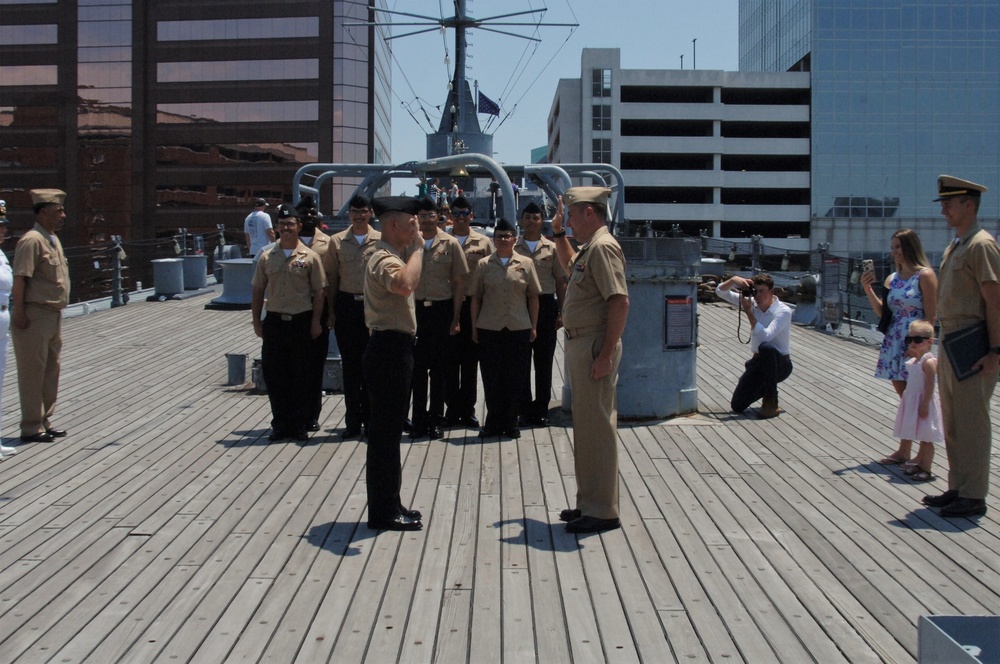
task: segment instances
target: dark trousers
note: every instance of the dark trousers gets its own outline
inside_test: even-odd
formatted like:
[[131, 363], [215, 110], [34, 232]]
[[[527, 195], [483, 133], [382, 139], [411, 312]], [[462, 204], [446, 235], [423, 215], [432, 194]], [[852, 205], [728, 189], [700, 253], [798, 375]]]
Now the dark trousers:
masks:
[[539, 418], [547, 416], [552, 387], [552, 370], [554, 354], [557, 346], [557, 333], [556, 324], [559, 313], [557, 302], [553, 294], [541, 294], [539, 298], [539, 311], [536, 329], [536, 339], [531, 343], [530, 351], [534, 368], [534, 399], [532, 399], [530, 377], [525, 382], [522, 400], [521, 415], [527, 418]]
[[[415, 430], [424, 429], [443, 420], [446, 385], [446, 371], [451, 351], [451, 340], [449, 329], [453, 311], [452, 300], [431, 301], [430, 306], [425, 306], [423, 301], [417, 301], [416, 306], [417, 332], [416, 344], [413, 350], [413, 374], [412, 389], [413, 403], [412, 422]], [[430, 402], [428, 407], [428, 383]]]
[[484, 428], [504, 431], [516, 428], [524, 384], [529, 379], [530, 369], [530, 330], [511, 331], [507, 329], [496, 331], [479, 328], [477, 332], [481, 353], [481, 360], [487, 415]]
[[334, 304], [335, 323], [334, 328], [337, 342], [341, 355], [345, 409], [345, 426], [349, 429], [361, 427], [369, 422], [369, 406], [363, 374], [362, 361], [369, 338], [369, 331], [365, 324], [363, 300], [356, 300], [353, 294], [338, 292]]
[[471, 310], [471, 298], [466, 298], [462, 306], [460, 317], [460, 332], [452, 338], [452, 351], [448, 360], [448, 370], [446, 378], [447, 400], [447, 419], [459, 420], [474, 416], [478, 394], [478, 371], [480, 354], [478, 345], [472, 339]]
[[312, 311], [289, 316], [268, 312], [262, 323], [262, 369], [272, 412], [272, 429], [277, 433], [293, 434], [305, 430], [310, 421], [312, 402], [309, 380], [303, 378], [308, 374], [313, 351], [310, 332]]
[[368, 439], [366, 477], [368, 498], [368, 519], [372, 521], [393, 519], [400, 514], [401, 459], [400, 442], [408, 408], [412, 374], [414, 340], [411, 335], [392, 331], [377, 331], [372, 334], [364, 354], [363, 367], [367, 388], [371, 418], [368, 424]]
[[311, 397], [309, 423], [318, 421], [322, 409], [323, 385], [327, 357], [329, 350], [329, 328], [325, 325], [328, 318], [327, 309], [325, 305], [322, 317], [322, 333], [316, 338], [311, 340], [311, 346], [312, 354], [308, 366]]
[[738, 413], [743, 411], [756, 401], [764, 397], [778, 398], [778, 384], [788, 378], [792, 372], [793, 366], [789, 355], [781, 355], [770, 343], [764, 343], [759, 346], [757, 354], [745, 363], [745, 372], [741, 377], [734, 391], [731, 402], [732, 411]]

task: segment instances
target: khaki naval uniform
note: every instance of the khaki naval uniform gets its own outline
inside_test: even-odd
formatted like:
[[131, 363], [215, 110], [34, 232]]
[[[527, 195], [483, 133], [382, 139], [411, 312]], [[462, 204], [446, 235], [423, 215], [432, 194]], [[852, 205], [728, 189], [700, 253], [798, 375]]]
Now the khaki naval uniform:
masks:
[[334, 329], [342, 360], [343, 383], [345, 408], [345, 430], [356, 431], [369, 422], [368, 399], [363, 378], [362, 359], [369, 340], [369, 331], [365, 324], [364, 288], [365, 280], [365, 266], [381, 237], [380, 232], [370, 227], [367, 234], [359, 243], [351, 227], [331, 237], [330, 266], [328, 273], [328, 297], [334, 316]]
[[[956, 490], [962, 498], [985, 499], [989, 489], [991, 438], [989, 403], [997, 382], [997, 375], [976, 374], [962, 381], [956, 379], [949, 360], [939, 362], [939, 385], [945, 432], [946, 451], [949, 463], [949, 489]], [[945, 249], [939, 273], [938, 310], [942, 338], [986, 319], [986, 307], [979, 288], [983, 282], [1000, 282], [1000, 251], [994, 238], [977, 223]]]
[[454, 279], [465, 276], [469, 271], [462, 248], [456, 239], [439, 229], [428, 245], [426, 240], [420, 282], [414, 294], [417, 320], [417, 341], [414, 349], [413, 404], [412, 420], [414, 433], [418, 434], [444, 420], [447, 369], [454, 353], [450, 327], [454, 314]]
[[446, 420], [450, 423], [469, 421], [474, 415], [478, 398], [477, 389], [480, 354], [478, 345], [472, 341], [471, 304], [472, 283], [480, 260], [494, 253], [495, 247], [489, 238], [471, 228], [469, 235], [465, 237], [464, 243], [456, 236], [463, 249], [470, 272], [466, 277], [464, 298], [460, 316], [460, 329], [458, 334], [453, 337], [453, 351], [450, 355], [449, 366], [446, 379], [447, 403]]
[[473, 282], [472, 296], [478, 303], [478, 314], [475, 322], [479, 344], [482, 350], [481, 362], [487, 413], [483, 431], [497, 434], [516, 430], [522, 392], [530, 374], [530, 348], [532, 323], [528, 304], [529, 298], [537, 297], [541, 287], [532, 260], [515, 252], [505, 266], [497, 254], [480, 259]]
[[516, 243], [513, 252], [532, 258], [540, 283], [539, 310], [535, 340], [531, 344], [531, 352], [535, 375], [535, 399], [531, 398], [531, 380], [526, 381], [523, 390], [521, 414], [530, 421], [539, 421], [547, 416], [552, 387], [552, 373], [553, 359], [557, 344], [557, 322], [560, 304], [557, 300], [557, 283], [564, 281], [566, 277], [565, 268], [557, 259], [555, 243], [543, 236], [539, 239], [533, 252], [522, 236]]
[[[331, 299], [328, 292], [321, 319], [322, 332], [317, 338], [310, 340], [313, 353], [308, 365], [309, 377], [311, 388], [311, 411], [310, 423], [317, 422], [322, 410], [323, 383], [326, 366], [326, 360], [329, 353], [329, 308], [327, 302]], [[327, 284], [331, 283], [332, 259], [331, 253], [332, 247], [331, 238], [322, 231], [317, 228], [309, 243], [304, 242], [305, 238], [300, 235], [300, 241], [319, 256]]]
[[371, 418], [368, 424], [368, 439], [366, 473], [369, 521], [391, 520], [401, 513], [401, 466], [400, 441], [408, 407], [413, 367], [414, 336], [417, 328], [413, 294], [405, 297], [392, 292], [392, 280], [405, 266], [404, 260], [391, 245], [380, 241], [366, 264], [364, 288], [365, 319], [372, 334], [364, 353], [363, 368], [369, 399]]
[[617, 444], [617, 413], [616, 390], [621, 352], [620, 340], [612, 356], [612, 366], [609, 375], [597, 381], [591, 378], [592, 365], [602, 346], [608, 315], [607, 299], [615, 295], [627, 295], [624, 257], [620, 246], [606, 228], [599, 228], [590, 241], [582, 246], [569, 267], [569, 281], [562, 313], [566, 339], [566, 365], [571, 386], [577, 493], [577, 507], [583, 515], [604, 519], [618, 518], [619, 490]]
[[319, 256], [300, 241], [287, 257], [278, 243], [260, 252], [252, 282], [254, 289], [264, 289], [266, 293], [267, 313], [262, 322], [262, 370], [272, 411], [272, 430], [279, 435], [293, 435], [305, 432], [311, 420], [314, 398], [311, 382], [304, 377], [309, 375], [309, 366], [313, 357], [311, 329], [315, 294], [326, 286], [325, 274]]
[[27, 437], [43, 433], [50, 428], [57, 398], [61, 361], [61, 312], [69, 303], [70, 280], [67, 262], [59, 238], [38, 223], [18, 241], [13, 262], [13, 275], [25, 277], [25, 313], [31, 323], [26, 331], [13, 327], [11, 331], [18, 371], [18, 379], [21, 407], [21, 437]]

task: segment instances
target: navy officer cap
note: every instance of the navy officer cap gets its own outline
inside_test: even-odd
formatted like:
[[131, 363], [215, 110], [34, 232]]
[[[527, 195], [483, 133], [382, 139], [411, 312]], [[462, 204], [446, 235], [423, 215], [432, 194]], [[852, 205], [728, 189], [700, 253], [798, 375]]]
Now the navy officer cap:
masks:
[[387, 212], [394, 211], [399, 211], [411, 215], [416, 215], [418, 211], [418, 200], [414, 198], [405, 196], [387, 196], [373, 199], [372, 204], [373, 209], [376, 215], [380, 216]]
[[979, 199], [982, 194], [989, 190], [985, 186], [966, 180], [961, 179], [953, 176], [941, 174], [938, 178], [938, 191], [939, 197], [933, 200], [937, 202], [945, 200], [958, 196], [967, 196]]

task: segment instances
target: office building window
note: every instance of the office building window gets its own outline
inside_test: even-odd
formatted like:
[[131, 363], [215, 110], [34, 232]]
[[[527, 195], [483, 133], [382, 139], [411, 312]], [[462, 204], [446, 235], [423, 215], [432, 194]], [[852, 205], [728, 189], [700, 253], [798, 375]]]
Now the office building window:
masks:
[[318, 59], [277, 59], [272, 60], [219, 61], [199, 62], [161, 62], [157, 64], [157, 83], [177, 83], [219, 81], [249, 81], [297, 79], [318, 79], [319, 65]]
[[57, 26], [52, 24], [44, 25], [0, 25], [0, 44], [9, 45], [27, 45], [56, 44], [58, 40]]
[[600, 139], [593, 139], [592, 146], [592, 159], [594, 163], [611, 163], [611, 139], [605, 138]]
[[595, 131], [611, 131], [611, 106], [606, 104], [594, 104], [592, 108], [592, 129]]
[[[220, 122], [279, 122], [314, 121], [318, 120], [318, 101], [273, 101], [184, 103], [166, 103], [157, 105], [158, 114], [172, 115], [190, 119]], [[158, 116], [158, 123], [171, 123], [177, 120]]]
[[611, 98], [611, 70], [607, 69], [595, 69], [592, 73], [592, 96], [602, 98]]
[[17, 65], [13, 66], [0, 66], [0, 87], [31, 85], [56, 85], [58, 81], [58, 69], [56, 65]]
[[319, 36], [319, 19], [315, 16], [310, 17], [270, 18], [266, 20], [252, 19], [195, 20], [187, 21], [160, 21], [157, 26], [157, 37], [158, 41], [227, 40], [249, 40], [314, 37]]

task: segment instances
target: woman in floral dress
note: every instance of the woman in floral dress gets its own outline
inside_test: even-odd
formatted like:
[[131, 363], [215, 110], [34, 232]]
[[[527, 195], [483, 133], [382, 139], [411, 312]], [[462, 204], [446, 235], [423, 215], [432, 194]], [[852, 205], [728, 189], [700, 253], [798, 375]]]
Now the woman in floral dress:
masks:
[[[860, 280], [875, 314], [881, 316], [883, 306], [889, 306], [892, 313], [892, 321], [882, 343], [875, 374], [876, 378], [889, 379], [900, 398], [906, 386], [907, 372], [905, 365], [907, 346], [904, 341], [911, 322], [922, 319], [932, 324], [936, 318], [937, 300], [937, 278], [929, 263], [918, 236], [912, 229], [901, 229], [893, 234], [891, 241], [891, 254], [897, 270], [886, 278], [885, 285], [889, 290], [885, 303], [874, 287], [875, 277], [874, 272], [866, 272]], [[910, 461], [912, 440], [900, 440], [897, 450], [879, 462], [885, 464], [904, 464]]]

